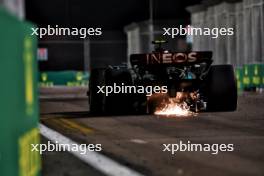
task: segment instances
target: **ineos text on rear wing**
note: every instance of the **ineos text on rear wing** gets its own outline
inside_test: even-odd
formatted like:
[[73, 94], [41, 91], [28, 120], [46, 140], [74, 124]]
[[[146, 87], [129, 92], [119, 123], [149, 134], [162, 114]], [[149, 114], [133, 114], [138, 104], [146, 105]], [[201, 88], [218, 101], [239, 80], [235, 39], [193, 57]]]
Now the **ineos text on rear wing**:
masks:
[[132, 66], [137, 65], [147, 66], [162, 65], [180, 65], [178, 64], [189, 65], [204, 62], [208, 63], [212, 62], [212, 52], [210, 51], [196, 52], [192, 51], [194, 52], [183, 52], [169, 53], [163, 52], [165, 53], [157, 52], [150, 53], [144, 54], [132, 54], [130, 57], [130, 61]]

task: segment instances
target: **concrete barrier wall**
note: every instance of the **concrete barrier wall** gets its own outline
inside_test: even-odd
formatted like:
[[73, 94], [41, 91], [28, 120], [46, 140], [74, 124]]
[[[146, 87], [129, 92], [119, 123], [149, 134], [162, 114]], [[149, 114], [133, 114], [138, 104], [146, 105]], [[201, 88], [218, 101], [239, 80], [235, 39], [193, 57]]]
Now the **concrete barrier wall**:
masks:
[[264, 34], [263, 33], [263, 20], [264, 22], [263, 13], [263, 0], [251, 0], [248, 8], [252, 9], [251, 10], [252, 30], [252, 58], [253, 62], [261, 62], [264, 56], [262, 55], [263, 53], [263, 46], [264, 44], [262, 40]]
[[11, 14], [16, 16], [17, 17], [19, 18], [17, 19], [23, 20], [25, 17], [25, 0], [0, 0], [0, 6], [2, 6], [8, 10]]
[[[216, 26], [215, 22], [216, 24], [215, 15], [215, 8], [213, 7], [208, 7], [206, 13], [206, 19], [208, 28], [213, 28]], [[216, 51], [216, 44], [215, 39], [211, 38], [213, 37], [207, 36], [208, 42], [208, 48], [207, 48], [208, 50], [213, 52], [214, 54]], [[213, 60], [215, 57], [215, 55], [213, 55]]]
[[[224, 2], [219, 4], [208, 6], [199, 10], [196, 8], [187, 8], [191, 15], [191, 25], [195, 27], [206, 27], [210, 28], [219, 27], [234, 28], [234, 35], [230, 36], [221, 36], [216, 39], [206, 36], [193, 36], [193, 50], [211, 50], [214, 54], [213, 58], [215, 62], [213, 64], [232, 64], [236, 66], [241, 66], [248, 63], [264, 63], [264, 0], [243, 0], [243, 1], [234, 3], [230, 3]], [[189, 9], [196, 9], [192, 10]]]
[[244, 46], [245, 48], [243, 37], [244, 39], [244, 30], [243, 21], [244, 17], [243, 8], [243, 4], [242, 2], [240, 3], [236, 3], [235, 5], [236, 23], [235, 35], [236, 43], [236, 65], [239, 67], [243, 65], [245, 59]]

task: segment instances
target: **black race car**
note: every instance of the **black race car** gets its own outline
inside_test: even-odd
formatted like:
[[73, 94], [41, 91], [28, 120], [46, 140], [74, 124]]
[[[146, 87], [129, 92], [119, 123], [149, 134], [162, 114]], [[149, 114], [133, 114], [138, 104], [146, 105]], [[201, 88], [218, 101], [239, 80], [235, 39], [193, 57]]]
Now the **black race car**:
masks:
[[[130, 55], [130, 68], [126, 65], [114, 66], [110, 66], [106, 68], [97, 68], [92, 70], [90, 78], [88, 96], [89, 96], [90, 112], [96, 114], [111, 114], [154, 113], [159, 106], [170, 98], [178, 98], [179, 93], [182, 95], [179, 101], [183, 101], [189, 106], [191, 111], [232, 111], [236, 110], [237, 104], [237, 92], [236, 81], [232, 65], [212, 65], [212, 52], [208, 51], [198, 52], [171, 52], [163, 49], [161, 46], [166, 41], [155, 41], [154, 44], [158, 45], [153, 53], [137, 54]], [[167, 89], [158, 89], [162, 92], [147, 94], [150, 92], [138, 91], [123, 92], [115, 93], [110, 86], [119, 86], [118, 89], [120, 90], [128, 87], [131, 90], [135, 88], [150, 87], [161, 87]]]

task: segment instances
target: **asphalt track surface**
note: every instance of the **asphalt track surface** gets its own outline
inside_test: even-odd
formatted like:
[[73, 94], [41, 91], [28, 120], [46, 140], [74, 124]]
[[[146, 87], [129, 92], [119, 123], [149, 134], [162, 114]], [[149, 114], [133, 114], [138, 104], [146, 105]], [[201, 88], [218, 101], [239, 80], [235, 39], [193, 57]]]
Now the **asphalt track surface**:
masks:
[[[100, 153], [133, 170], [144, 175], [167, 176], [181, 175], [186, 176], [209, 176], [244, 175], [253, 176], [257, 175], [264, 176], [264, 94], [254, 93], [245, 93], [239, 96], [238, 103], [238, 110], [234, 112], [201, 113], [194, 117], [176, 117], [172, 118], [158, 117], [153, 115], [123, 116], [105, 116], [95, 117], [89, 114], [89, 107], [86, 95], [86, 88], [76, 88], [57, 87], [53, 88], [42, 88], [40, 91], [40, 103], [41, 123], [78, 143], [95, 144], [102, 144], [103, 149]], [[52, 152], [42, 155], [43, 171], [44, 176], [99, 175], [104, 175], [99, 171], [78, 159], [67, 152]], [[212, 144], [234, 144], [234, 152], [219, 152], [216, 156], [208, 152], [177, 152], [173, 155], [169, 152], [163, 152], [163, 144], [172, 144], [179, 143], [179, 141], [203, 144], [207, 143]], [[41, 142], [46, 143], [48, 139], [43, 137]]]

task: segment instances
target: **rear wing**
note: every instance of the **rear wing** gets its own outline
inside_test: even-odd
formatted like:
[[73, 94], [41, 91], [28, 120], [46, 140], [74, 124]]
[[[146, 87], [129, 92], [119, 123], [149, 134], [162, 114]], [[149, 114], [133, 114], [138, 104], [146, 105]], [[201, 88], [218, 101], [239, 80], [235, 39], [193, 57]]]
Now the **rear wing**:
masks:
[[193, 51], [191, 52], [177, 52], [173, 53], [169, 52], [156, 52], [144, 54], [132, 54], [130, 57], [130, 61], [132, 66], [136, 65], [141, 66], [149, 66], [162, 65], [166, 66], [175, 65], [190, 65], [204, 62], [212, 64], [212, 52], [210, 51], [203, 51], [197, 52]]

